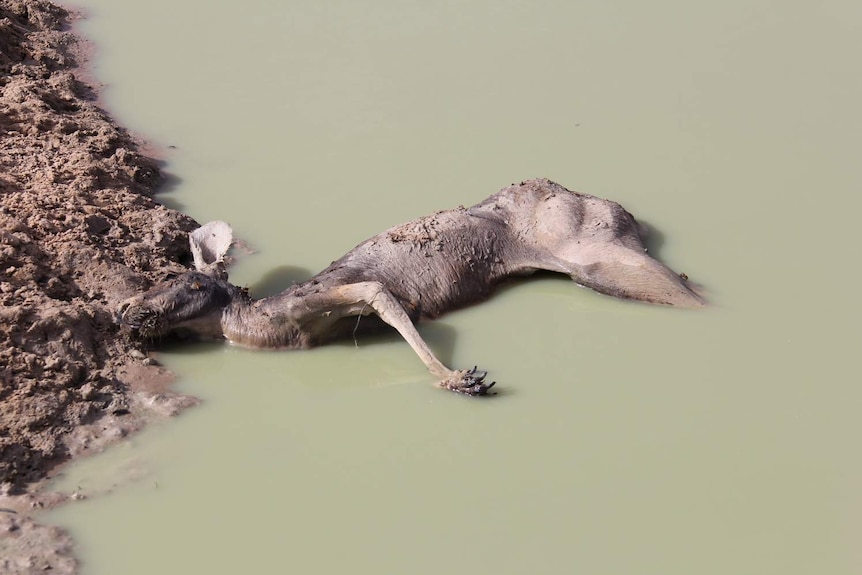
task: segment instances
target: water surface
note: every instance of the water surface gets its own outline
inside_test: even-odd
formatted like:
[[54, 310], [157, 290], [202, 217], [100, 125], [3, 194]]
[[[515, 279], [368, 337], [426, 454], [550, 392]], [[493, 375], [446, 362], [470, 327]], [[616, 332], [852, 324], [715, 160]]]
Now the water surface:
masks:
[[502, 393], [492, 400], [472, 400], [439, 391], [407, 345], [395, 338], [369, 339], [298, 353], [254, 352], [216, 344], [167, 349], [158, 357], [180, 375], [179, 390], [203, 397], [203, 405], [108, 452], [68, 468], [57, 487], [91, 494], [116, 485], [112, 492], [52, 511], [46, 518], [69, 528], [79, 543], [87, 574], [181, 572], [423, 573], [852, 574], [861, 570], [862, 509], [858, 370], [858, 237], [862, 79], [855, 71], [862, 48], [862, 7], [848, 1], [615, 2], [274, 2], [251, 0], [241, 5], [87, 0], [90, 17], [81, 27], [102, 47], [96, 72], [107, 85], [106, 102], [131, 128], [170, 150], [166, 168], [178, 182], [163, 198], [202, 221], [225, 218], [256, 253], [240, 258], [231, 279], [269, 294], [324, 267], [361, 240], [397, 223], [435, 210], [474, 203], [513, 181], [544, 175], [575, 189], [615, 199], [659, 231], [651, 245], [664, 261], [706, 287], [713, 306], [696, 313], [618, 302], [552, 277], [509, 287], [488, 303], [453, 314], [421, 330], [447, 363], [488, 368]]

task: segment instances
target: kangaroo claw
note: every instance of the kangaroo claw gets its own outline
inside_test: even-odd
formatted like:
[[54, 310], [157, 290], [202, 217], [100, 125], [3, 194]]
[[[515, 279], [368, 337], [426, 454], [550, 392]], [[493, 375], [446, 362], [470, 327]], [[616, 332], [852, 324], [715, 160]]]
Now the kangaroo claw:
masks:
[[477, 396], [494, 395], [488, 391], [497, 383], [495, 382], [487, 383], [483, 382], [488, 372], [479, 370], [475, 367], [470, 370], [462, 370], [454, 372], [452, 376], [440, 382], [438, 386], [454, 392], [472, 396]]

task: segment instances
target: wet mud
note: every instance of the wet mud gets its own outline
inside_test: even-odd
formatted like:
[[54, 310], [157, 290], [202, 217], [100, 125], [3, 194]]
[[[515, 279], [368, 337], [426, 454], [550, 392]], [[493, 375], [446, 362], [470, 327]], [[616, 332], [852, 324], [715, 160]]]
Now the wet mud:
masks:
[[156, 419], [174, 415], [197, 400], [170, 392], [171, 374], [153, 362], [136, 343], [118, 329], [113, 316], [117, 303], [173, 272], [181, 271], [191, 259], [185, 234], [198, 226], [192, 218], [161, 205], [154, 196], [165, 179], [154, 150], [118, 125], [99, 104], [98, 87], [87, 73], [87, 58], [92, 48], [70, 28], [79, 14], [42, 0], [0, 0], [0, 573], [72, 573], [77, 568], [68, 536], [57, 528], [38, 525], [30, 516], [35, 510], [62, 502], [62, 497], [39, 490], [42, 481], [69, 459], [99, 450]]

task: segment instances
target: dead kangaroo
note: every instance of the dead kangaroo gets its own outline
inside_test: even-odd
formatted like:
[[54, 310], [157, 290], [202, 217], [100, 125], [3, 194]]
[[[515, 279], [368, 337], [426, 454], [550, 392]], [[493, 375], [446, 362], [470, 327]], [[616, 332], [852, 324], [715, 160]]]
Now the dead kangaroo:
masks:
[[[642, 229], [633, 216], [617, 203], [570, 191], [544, 178], [509, 186], [475, 206], [440, 212], [397, 226], [363, 242], [308, 281], [294, 285], [278, 295], [258, 300], [251, 299], [246, 291], [228, 282], [223, 259], [232, 241], [231, 228], [223, 222], [212, 222], [189, 234], [196, 270], [187, 272], [119, 305], [118, 320], [145, 338], [159, 337], [180, 328], [204, 335], [225, 337], [233, 343], [258, 348], [308, 348], [351, 335], [357, 326], [357, 316], [373, 315], [397, 330], [439, 381], [438, 387], [470, 395], [486, 395], [494, 383], [485, 384], [485, 371], [449, 369], [437, 358], [415, 328], [414, 323], [483, 300], [504, 279], [545, 270], [569, 275], [576, 283], [616, 297], [676, 306], [699, 307], [705, 303], [678, 274], [646, 254]], [[362, 322], [364, 328], [376, 322], [369, 318]]]

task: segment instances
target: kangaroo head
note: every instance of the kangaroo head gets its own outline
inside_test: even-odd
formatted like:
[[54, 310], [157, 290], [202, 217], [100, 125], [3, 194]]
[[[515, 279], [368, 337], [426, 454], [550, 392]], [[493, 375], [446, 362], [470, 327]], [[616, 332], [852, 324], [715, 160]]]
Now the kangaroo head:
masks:
[[117, 312], [117, 321], [129, 327], [143, 338], [156, 338], [180, 329], [188, 330], [202, 335], [213, 336], [221, 334], [220, 320], [222, 311], [236, 298], [243, 297], [243, 291], [227, 281], [224, 257], [232, 242], [232, 232], [230, 226], [224, 222], [211, 222], [190, 233], [189, 239], [196, 269], [171, 278], [143, 293], [120, 303]]

